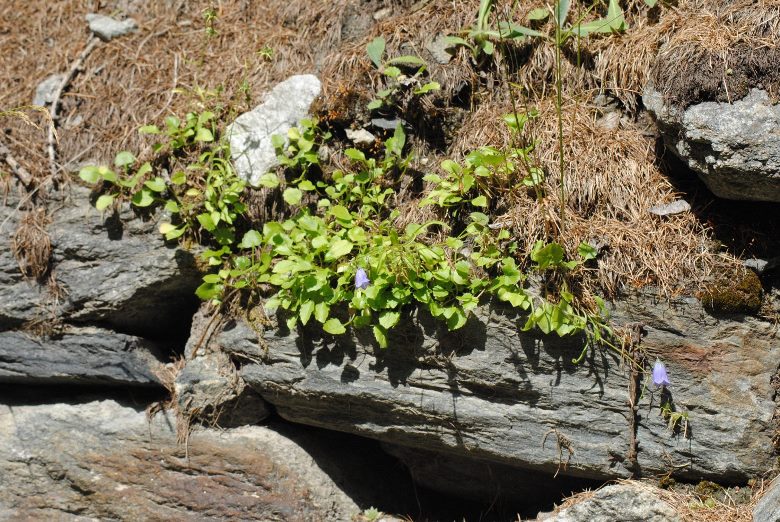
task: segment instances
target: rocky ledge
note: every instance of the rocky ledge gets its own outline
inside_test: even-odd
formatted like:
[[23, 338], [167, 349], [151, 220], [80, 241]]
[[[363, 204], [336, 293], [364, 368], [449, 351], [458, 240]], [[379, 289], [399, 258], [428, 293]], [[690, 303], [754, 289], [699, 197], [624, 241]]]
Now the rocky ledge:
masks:
[[[656, 302], [645, 296], [620, 302], [614, 310], [615, 324], [641, 323], [646, 333], [640, 345], [652, 362], [657, 355], [667, 363], [671, 384], [665, 393], [643, 379], [638, 385], [642, 391], [636, 417], [637, 462], [632, 460], [629, 397], [630, 372], [615, 350], [590, 348], [581, 364], [571, 362], [582, 350], [581, 340], [567, 341], [520, 332], [521, 317], [498, 306], [482, 306], [462, 330], [450, 332], [422, 312], [406, 318], [393, 334], [389, 349], [382, 351], [361, 335], [338, 341], [320, 332], [270, 327], [257, 334], [257, 328], [240, 321], [220, 334], [218, 343], [237, 360], [250, 361], [241, 368], [241, 376], [287, 420], [376, 438], [387, 443], [540, 472], [600, 480], [673, 472], [678, 477], [740, 483], [773, 467], [776, 396], [771, 380], [777, 375], [780, 350], [772, 324], [751, 317], [735, 316], [715, 319], [694, 299], [681, 299], [669, 304]], [[659, 409], [663, 400], [679, 413], [688, 415], [672, 431]], [[484, 476], [474, 482], [491, 486]]]

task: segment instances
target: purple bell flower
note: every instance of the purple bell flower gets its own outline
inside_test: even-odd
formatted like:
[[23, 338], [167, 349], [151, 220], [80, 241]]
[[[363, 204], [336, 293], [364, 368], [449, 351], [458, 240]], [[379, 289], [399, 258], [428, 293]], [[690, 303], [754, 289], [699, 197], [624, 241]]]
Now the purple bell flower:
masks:
[[656, 359], [653, 368], [652, 376], [653, 382], [657, 387], [666, 386], [670, 385], [668, 377], [667, 371], [664, 364], [658, 359]]
[[368, 287], [370, 283], [370, 281], [367, 275], [365, 270], [362, 268], [358, 268], [355, 277], [355, 285], [356, 289], [364, 289]]

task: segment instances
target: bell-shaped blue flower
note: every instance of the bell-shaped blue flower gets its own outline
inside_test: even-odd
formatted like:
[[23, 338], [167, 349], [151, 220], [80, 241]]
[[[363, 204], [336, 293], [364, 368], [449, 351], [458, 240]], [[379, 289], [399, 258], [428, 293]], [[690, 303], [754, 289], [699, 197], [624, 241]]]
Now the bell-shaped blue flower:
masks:
[[667, 371], [664, 364], [658, 359], [655, 360], [652, 373], [653, 383], [658, 387], [671, 385], [670, 384], [668, 377]]
[[368, 287], [370, 283], [370, 281], [367, 274], [363, 268], [358, 268], [356, 272], [355, 279], [355, 289], [364, 289]]

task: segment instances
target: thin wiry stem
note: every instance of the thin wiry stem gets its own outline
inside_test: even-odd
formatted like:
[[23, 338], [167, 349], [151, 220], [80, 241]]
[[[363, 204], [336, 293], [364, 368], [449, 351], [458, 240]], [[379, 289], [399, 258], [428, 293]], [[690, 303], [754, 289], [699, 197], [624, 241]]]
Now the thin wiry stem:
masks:
[[559, 235], [563, 236], [565, 229], [565, 210], [566, 202], [565, 179], [565, 165], [564, 152], [562, 106], [562, 54], [561, 49], [563, 44], [562, 40], [561, 21], [559, 18], [560, 3], [556, 3], [555, 15], [555, 43], [556, 50], [555, 54], [556, 78], [556, 109], [558, 120], [559, 171], [560, 189], [560, 218]]

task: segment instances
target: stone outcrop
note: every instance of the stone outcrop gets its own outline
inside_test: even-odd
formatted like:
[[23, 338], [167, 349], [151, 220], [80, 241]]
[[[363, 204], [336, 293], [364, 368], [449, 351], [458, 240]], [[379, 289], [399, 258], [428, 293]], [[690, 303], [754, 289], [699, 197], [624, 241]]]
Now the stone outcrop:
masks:
[[539, 517], [536, 522], [612, 522], [616, 521], [627, 522], [679, 522], [681, 519], [673, 508], [653, 492], [653, 488], [649, 486], [628, 483], [608, 486], [599, 490], [582, 501], [560, 511], [553, 515]]
[[780, 478], [775, 478], [768, 488], [757, 503], [753, 511], [753, 518], [754, 522], [775, 522], [780, 521]]
[[349, 520], [365, 506], [357, 504], [383, 487], [383, 478], [398, 479], [391, 471], [380, 475], [364, 468], [359, 455], [352, 455], [331, 436], [310, 432], [286, 433], [284, 427], [248, 427], [229, 430], [200, 429], [191, 434], [186, 446], [177, 442], [174, 418], [160, 413], [149, 420], [144, 412], [110, 399], [76, 404], [0, 405], [0, 520], [252, 520], [275, 521], [300, 520], [322, 521]]
[[[37, 224], [45, 235], [36, 236], [47, 246], [41, 280], [25, 277], [14, 254], [14, 241], [25, 211], [16, 209], [20, 201], [10, 193], [3, 211], [4, 218], [0, 232], [0, 382], [62, 384], [158, 385], [156, 370], [176, 347], [169, 340], [186, 335], [197, 300], [193, 293], [200, 280], [193, 254], [174, 245], [166, 244], [157, 232], [155, 219], [142, 219], [128, 209], [102, 214], [90, 205], [88, 189], [74, 186], [59, 200], [50, 202], [50, 213], [46, 222]], [[36, 245], [25, 244], [21, 256], [37, 249]]]
[[226, 131], [230, 144], [232, 157], [237, 174], [242, 178], [256, 186], [261, 176], [279, 164], [271, 139], [276, 133], [286, 139], [288, 130], [308, 115], [310, 106], [321, 90], [320, 80], [314, 75], [295, 75], [275, 86], [267, 95], [265, 101], [251, 111], [240, 115]]
[[780, 202], [780, 106], [770, 102], [769, 96], [765, 91], [754, 89], [745, 97], [732, 103], [712, 102], [699, 103], [683, 109], [668, 102], [661, 92], [650, 86], [644, 92], [643, 101], [647, 109], [654, 117], [667, 148], [687, 164], [704, 182], [715, 195], [726, 199]]
[[51, 384], [78, 384], [137, 386], [160, 385], [158, 374], [163, 364], [160, 356], [165, 351], [154, 343], [144, 339], [94, 327], [68, 328], [51, 336], [39, 337], [27, 332], [15, 331], [0, 332], [0, 383]]
[[[482, 307], [463, 329], [452, 333], [423, 313], [405, 319], [392, 334], [389, 349], [382, 351], [371, 345], [370, 335], [338, 340], [315, 331], [288, 332], [284, 327], [267, 329], [261, 337], [241, 321], [218, 337], [223, 349], [243, 359], [264, 361], [243, 366], [241, 376], [290, 421], [363, 435], [397, 445], [445, 453], [547, 473], [602, 480], [630, 476], [634, 472], [645, 475], [675, 471], [675, 476], [738, 483], [772, 468], [775, 397], [770, 381], [778, 371], [780, 347], [771, 324], [750, 317], [712, 318], [695, 299], [681, 299], [668, 305], [640, 297], [622, 302], [614, 312], [615, 324], [641, 321], [648, 333], [641, 343], [651, 362], [658, 356], [666, 363], [671, 381], [667, 396], [643, 378], [637, 421], [638, 461], [632, 464], [629, 449], [628, 371], [615, 351], [589, 349], [581, 365], [571, 362], [582, 350], [581, 341], [538, 336], [518, 331], [522, 318], [499, 307]], [[660, 402], [669, 400], [676, 411], [688, 414], [688, 425], [682, 418], [673, 433], [660, 413]]]
[[15, 210], [16, 202], [11, 197], [2, 211], [9, 218], [0, 232], [0, 331], [34, 320], [59, 321], [82, 324], [100, 324], [127, 333], [164, 335], [171, 331], [187, 329], [197, 301], [193, 291], [201, 281], [193, 254], [175, 245], [165, 243], [157, 230], [156, 219], [140, 219], [128, 208], [123, 208], [117, 213], [100, 213], [90, 205], [88, 189], [74, 186], [64, 200], [50, 203], [50, 223], [46, 228], [51, 243], [50, 270], [56, 283], [56, 289], [25, 279], [13, 254], [12, 239], [23, 213]]

